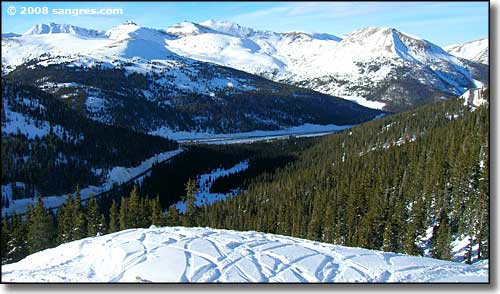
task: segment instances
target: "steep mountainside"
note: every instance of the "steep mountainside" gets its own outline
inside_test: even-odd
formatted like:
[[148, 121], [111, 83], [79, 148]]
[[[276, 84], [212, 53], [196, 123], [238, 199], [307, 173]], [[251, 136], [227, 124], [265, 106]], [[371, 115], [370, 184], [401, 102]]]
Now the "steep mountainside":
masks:
[[420, 283], [439, 282], [488, 282], [488, 265], [469, 265], [426, 258], [347, 247], [270, 234], [209, 229], [204, 228], [168, 227], [162, 228], [152, 227], [148, 229], [132, 229], [98, 237], [89, 238], [64, 244], [52, 249], [48, 249], [29, 256], [19, 262], [2, 266], [2, 282], [139, 282], [244, 282], [248, 283], [267, 282], [325, 282], [329, 283], [344, 282], [378, 283], [383, 282], [416, 282]]
[[[143, 132], [162, 133], [158, 130], [182, 131], [203, 131], [217, 133], [229, 133], [259, 130], [276, 130], [307, 123], [320, 124], [353, 125], [373, 119], [382, 112], [365, 108], [345, 100], [294, 86], [278, 83], [244, 72], [210, 63], [201, 62], [177, 55], [165, 47], [165, 42], [178, 37], [163, 31], [140, 27], [133, 23], [128, 22], [103, 33], [95, 33], [96, 37], [89, 37], [90, 31], [69, 26], [50, 24], [48, 29], [43, 26], [36, 26], [24, 35], [5, 39], [2, 46], [3, 70], [7, 79], [34, 86], [54, 95], [88, 117], [108, 124], [124, 126]], [[173, 33], [183, 33], [174, 27], [169, 29]], [[193, 33], [199, 26], [194, 26], [187, 31]]]
[[489, 64], [489, 40], [490, 39], [486, 38], [481, 39], [461, 44], [450, 45], [443, 48], [447, 51], [447, 52], [455, 56], [470, 60], [475, 62], [479, 62], [485, 64]]

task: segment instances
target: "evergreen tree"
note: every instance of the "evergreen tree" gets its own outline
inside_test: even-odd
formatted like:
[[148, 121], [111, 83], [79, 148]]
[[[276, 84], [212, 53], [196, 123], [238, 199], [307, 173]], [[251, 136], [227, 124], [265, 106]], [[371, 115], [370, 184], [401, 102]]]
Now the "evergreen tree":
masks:
[[106, 219], [104, 215], [102, 214], [101, 214], [97, 229], [97, 231], [96, 235], [100, 235], [98, 236], [105, 235], [107, 232]]
[[152, 201], [152, 210], [151, 219], [152, 225], [158, 226], [162, 226], [163, 224], [163, 218], [162, 213], [160, 200], [159, 195], [154, 199]]
[[99, 208], [96, 199], [95, 199], [93, 194], [91, 194], [87, 204], [86, 211], [87, 234], [88, 238], [89, 237], [97, 236], [95, 235], [100, 231], [99, 227], [103, 225], [101, 223], [100, 225], [101, 217], [99, 213]]
[[171, 226], [176, 226], [180, 225], [180, 216], [178, 211], [175, 205], [171, 205], [168, 210], [167, 214], [166, 225]]
[[69, 193], [66, 197], [65, 204], [60, 207], [57, 211], [57, 236], [56, 241], [58, 244], [65, 243], [76, 239], [73, 238], [74, 232], [74, 211], [75, 213], [74, 203], [73, 199]]
[[451, 250], [450, 246], [451, 240], [451, 231], [449, 226], [446, 220], [442, 219], [439, 224], [435, 231], [433, 238], [432, 247], [432, 257], [440, 259], [450, 260], [451, 256]]
[[118, 231], [120, 228], [120, 219], [117, 206], [115, 200], [112, 200], [112, 204], [110, 209], [109, 216], [110, 221], [109, 222], [109, 233], [112, 233]]
[[10, 251], [8, 251], [8, 245], [9, 239], [10, 241], [12, 237], [11, 234], [11, 225], [7, 217], [2, 219], [1, 238], [1, 244], [2, 260], [2, 264], [8, 263], [10, 258], [8, 257], [11, 257], [6, 254]]
[[313, 240], [321, 240], [322, 236], [322, 222], [324, 221], [323, 216], [323, 211], [324, 207], [322, 202], [321, 195], [317, 194], [316, 194], [314, 198], [314, 203], [313, 205], [311, 217], [309, 223], [307, 234], [307, 238]]
[[74, 220], [72, 223], [73, 226], [71, 230], [72, 232], [72, 240], [78, 240], [82, 239], [86, 237], [88, 232], [87, 227], [87, 223], [84, 210], [82, 204], [79, 187], [78, 186], [76, 191], [75, 196], [72, 202], [71, 212], [71, 216]]
[[[21, 215], [14, 214], [12, 217], [12, 227], [10, 236], [11, 237], [7, 244], [6, 256], [1, 256], [7, 258], [8, 262], [15, 262], [23, 258], [29, 254], [27, 241], [28, 225], [28, 221], [23, 222]], [[32, 209], [31, 205], [28, 209]]]
[[137, 186], [134, 186], [131, 192], [127, 201], [128, 206], [127, 213], [127, 227], [132, 228], [136, 228], [140, 227], [141, 220], [140, 222], [141, 215], [140, 206], [140, 201], [137, 190]]
[[183, 218], [183, 226], [190, 227], [194, 226], [195, 224], [195, 217], [197, 210], [195, 203], [196, 198], [195, 197], [197, 190], [197, 184], [195, 180], [191, 179], [190, 178], [186, 184], [186, 191], [187, 193], [185, 198], [186, 204], [186, 212]]
[[33, 210], [28, 225], [27, 239], [28, 249], [29, 253], [34, 253], [41, 250], [48, 248], [52, 245], [53, 231], [53, 223], [52, 216], [49, 214], [47, 212], [43, 206], [43, 201], [41, 196], [39, 195], [37, 199], [37, 204]]
[[123, 197], [121, 198], [120, 207], [119, 222], [120, 226], [120, 230], [124, 230], [130, 227], [129, 219], [128, 214], [128, 202], [126, 198]]

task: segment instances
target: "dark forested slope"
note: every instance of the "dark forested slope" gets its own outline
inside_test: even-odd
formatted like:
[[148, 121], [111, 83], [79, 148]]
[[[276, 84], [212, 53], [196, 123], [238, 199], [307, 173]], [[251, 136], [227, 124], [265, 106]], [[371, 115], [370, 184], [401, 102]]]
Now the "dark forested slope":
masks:
[[107, 125], [85, 118], [53, 96], [34, 87], [20, 85], [3, 80], [2, 88], [2, 184], [17, 182], [27, 183], [26, 195], [17, 195], [17, 197], [33, 197], [32, 192], [36, 190], [44, 195], [48, 193], [65, 193], [73, 190], [78, 185], [98, 184], [102, 179], [94, 171], [99, 169], [104, 171], [114, 166], [134, 166], [140, 164], [143, 160], [156, 154], [177, 148], [177, 143], [167, 139], [139, 133], [126, 128]]
[[[424, 106], [415, 111], [402, 113], [355, 127], [327, 137], [301, 155], [300, 159], [274, 175], [272, 181], [263, 183], [256, 181], [244, 193], [199, 211], [197, 221], [198, 225], [241, 230], [254, 230], [301, 237], [340, 244], [414, 254], [422, 254], [423, 247], [430, 247], [431, 256], [446, 259], [450, 257], [450, 242], [455, 238], [470, 236], [470, 247], [479, 245], [480, 258], [488, 257], [489, 191], [489, 108], [486, 104], [476, 109], [463, 105], [463, 100], [454, 99]], [[429, 241], [425, 237], [427, 229], [432, 229], [432, 236]]]

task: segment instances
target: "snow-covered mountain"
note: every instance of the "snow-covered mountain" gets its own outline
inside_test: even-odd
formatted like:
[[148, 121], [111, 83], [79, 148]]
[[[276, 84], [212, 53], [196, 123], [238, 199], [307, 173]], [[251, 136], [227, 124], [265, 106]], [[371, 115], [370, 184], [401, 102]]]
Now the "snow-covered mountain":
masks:
[[54, 248], [35, 253], [16, 263], [2, 266], [2, 282], [9, 282], [272, 282], [415, 282], [419, 283], [438, 282], [488, 282], [488, 264], [470, 265], [420, 257], [357, 248], [353, 248], [270, 234], [199, 228], [172, 227], [158, 228], [152, 227], [148, 229], [132, 229], [98, 237], [88, 238], [64, 244]]
[[[479, 85], [476, 80], [487, 82], [487, 67], [454, 57], [433, 43], [407, 34], [392, 28], [380, 28], [372, 27], [360, 29], [349, 34], [342, 39], [334, 35], [297, 32], [281, 33], [254, 30], [229, 22], [212, 20], [198, 24], [217, 32], [186, 34], [180, 38], [166, 41], [169, 49], [181, 55], [201, 60], [229, 66], [275, 80], [285, 82], [353, 100], [366, 106], [397, 110], [404, 109], [413, 105], [443, 97], [458, 96], [467, 89]], [[178, 28], [187, 24], [181, 23], [174, 26]], [[374, 106], [373, 101], [379, 101]]]
[[[209, 20], [198, 24], [186, 21], [172, 25], [163, 30], [145, 28], [129, 22], [104, 32], [57, 24], [37, 25], [20, 37], [4, 38], [2, 48], [2, 72], [7, 73], [22, 63], [47, 54], [64, 57], [59, 60], [73, 60], [77, 57], [92, 57], [113, 66], [116, 59], [134, 59], [131, 63], [141, 63], [139, 59], [148, 61], [157, 60], [174, 60], [178, 63], [194, 63], [193, 59], [230, 67], [273, 80], [345, 98], [369, 107], [397, 111], [442, 98], [459, 96], [468, 89], [487, 83], [489, 70], [486, 65], [451, 55], [440, 47], [428, 41], [399, 31], [393, 28], [368, 27], [353, 32], [341, 38], [334, 35], [322, 33], [291, 32], [281, 33], [257, 30], [226, 21]], [[135, 65], [144, 72], [149, 69]], [[198, 88], [188, 85], [183, 88]]]
[[18, 34], [10, 32], [11, 33], [2, 33], [2, 39], [6, 38], [17, 37], [18, 37], [22, 35]]
[[[305, 124], [320, 124], [351, 125], [372, 119], [381, 113], [341, 99], [298, 87], [274, 82], [249, 73], [211, 63], [203, 62], [179, 55], [168, 49], [167, 42], [181, 38], [173, 33], [182, 34], [199, 29], [200, 25], [184, 23], [182, 27], [171, 28], [166, 31], [142, 27], [132, 22], [127, 22], [100, 34], [76, 27], [56, 24], [37, 25], [21, 36], [2, 39], [2, 71], [7, 78], [26, 84], [33, 85], [60, 98], [90, 118], [109, 124], [126, 126], [138, 131], [162, 135], [185, 131], [216, 133], [231, 133], [261, 130], [281, 130]], [[210, 29], [206, 28], [198, 31], [202, 35], [209, 35]]]
[[489, 41], [487, 37], [482, 39], [476, 40], [468, 42], [461, 44], [450, 45], [443, 48], [447, 51], [447, 52], [455, 56], [467, 59], [475, 62], [479, 62], [485, 64], [489, 64]]
[[67, 33], [76, 35], [84, 37], [105, 37], [104, 31], [100, 31], [91, 29], [87, 29], [67, 24], [57, 24], [52, 22], [48, 24], [38, 24], [34, 26], [24, 33], [24, 35], [35, 35], [52, 34]]

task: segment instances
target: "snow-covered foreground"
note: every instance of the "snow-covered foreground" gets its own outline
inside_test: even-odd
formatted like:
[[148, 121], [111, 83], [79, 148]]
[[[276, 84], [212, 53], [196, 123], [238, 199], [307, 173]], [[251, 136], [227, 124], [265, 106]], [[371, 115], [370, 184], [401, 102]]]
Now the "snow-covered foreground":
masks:
[[488, 265], [468, 265], [427, 258], [333, 245], [295, 238], [255, 232], [242, 232], [201, 228], [168, 227], [162, 228], [153, 228], [146, 229], [131, 229], [103, 236], [79, 240], [34, 254], [16, 263], [2, 266], [2, 281], [7, 282], [488, 282]]
[[[162, 162], [171, 158], [179, 154], [184, 151], [183, 147], [178, 149], [161, 153], [145, 160], [139, 165], [135, 167], [114, 167], [109, 171], [103, 184], [99, 186], [89, 186], [80, 190], [81, 198], [82, 200], [89, 198], [91, 194], [96, 195], [111, 190], [114, 184], [120, 184], [129, 181], [150, 169], [154, 163]], [[19, 185], [23, 183], [10, 183], [12, 184], [2, 185], [2, 197], [6, 197], [9, 202], [9, 208], [2, 207], [2, 216], [11, 215], [15, 213], [20, 214], [25, 212], [29, 204], [36, 205], [37, 198], [33, 194], [33, 198], [29, 198], [14, 200], [12, 198], [12, 185]], [[64, 204], [66, 199], [66, 194], [62, 195], [52, 196], [43, 196], [44, 207], [53, 208], [58, 207]], [[141, 177], [136, 180], [141, 180]]]

